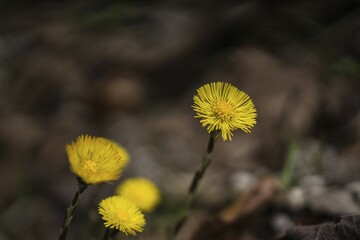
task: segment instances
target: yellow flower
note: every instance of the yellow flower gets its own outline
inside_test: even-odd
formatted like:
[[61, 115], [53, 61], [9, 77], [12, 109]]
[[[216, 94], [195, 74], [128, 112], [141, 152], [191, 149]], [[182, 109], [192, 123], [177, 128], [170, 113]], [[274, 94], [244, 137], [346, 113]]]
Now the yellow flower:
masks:
[[116, 143], [107, 139], [98, 137], [94, 137], [86, 135], [79, 136], [75, 142], [66, 145], [66, 150], [72, 172], [82, 179], [86, 184], [93, 184], [117, 180], [120, 176], [123, 169], [126, 165], [129, 159], [129, 156], [125, 149]]
[[148, 179], [144, 178], [133, 178], [125, 181], [120, 185], [116, 188], [116, 193], [128, 199], [133, 202], [142, 210], [146, 212], [151, 212], [156, 206], [160, 201], [160, 192], [156, 185]]
[[115, 228], [123, 232], [127, 235], [136, 235], [136, 232], [142, 232], [145, 222], [144, 216], [141, 212], [139, 208], [132, 202], [121, 196], [112, 196], [105, 199], [100, 202], [98, 210], [100, 215], [101, 215], [104, 222], [105, 227]]
[[251, 129], [256, 123], [256, 117], [257, 115], [255, 107], [249, 96], [229, 83], [219, 82], [207, 84], [197, 89], [197, 94], [193, 97], [194, 103], [192, 106], [196, 114], [195, 118], [200, 118], [203, 127], [207, 126], [208, 133], [215, 131], [221, 131], [221, 135], [224, 140], [230, 139], [233, 135], [232, 131], [235, 130], [240, 129], [247, 133], [249, 133]]

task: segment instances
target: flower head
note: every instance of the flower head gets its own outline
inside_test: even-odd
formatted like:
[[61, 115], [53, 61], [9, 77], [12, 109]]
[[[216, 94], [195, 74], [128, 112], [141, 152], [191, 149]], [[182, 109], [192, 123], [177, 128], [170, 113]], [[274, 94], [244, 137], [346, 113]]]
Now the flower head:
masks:
[[143, 215], [138, 207], [132, 202], [121, 196], [112, 196], [105, 199], [100, 202], [98, 210], [100, 215], [101, 215], [104, 222], [105, 227], [115, 228], [123, 232], [127, 235], [136, 235], [136, 232], [141, 232], [145, 224], [145, 220]]
[[160, 192], [156, 185], [148, 179], [144, 178], [132, 178], [128, 179], [116, 188], [116, 193], [128, 199], [133, 202], [142, 210], [146, 212], [152, 211], [160, 201]]
[[209, 133], [216, 131], [221, 131], [221, 135], [224, 140], [230, 139], [233, 135], [232, 131], [235, 130], [240, 129], [247, 133], [249, 133], [251, 129], [256, 123], [256, 117], [257, 115], [255, 107], [249, 96], [229, 83], [219, 82], [215, 82], [213, 83], [207, 84], [197, 89], [197, 94], [193, 97], [194, 103], [192, 106], [196, 114], [195, 118], [200, 118], [203, 127], [207, 126], [207, 129]]
[[120, 176], [123, 169], [126, 165], [129, 159], [129, 156], [125, 149], [116, 143], [107, 139], [98, 137], [94, 137], [86, 135], [79, 136], [75, 142], [66, 145], [66, 150], [72, 172], [82, 179], [81, 180], [87, 184], [93, 184], [117, 180]]

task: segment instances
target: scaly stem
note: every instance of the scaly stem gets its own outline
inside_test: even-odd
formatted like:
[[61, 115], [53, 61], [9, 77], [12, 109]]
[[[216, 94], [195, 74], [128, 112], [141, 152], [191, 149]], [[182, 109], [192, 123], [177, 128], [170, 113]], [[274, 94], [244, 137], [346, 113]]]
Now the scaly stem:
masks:
[[59, 240], [64, 240], [66, 239], [69, 226], [73, 217], [74, 212], [80, 200], [81, 196], [83, 192], [87, 187], [87, 183], [86, 185], [82, 180], [78, 178], [78, 190], [77, 190], [73, 199], [70, 205], [67, 209], [63, 224], [60, 230]]
[[104, 234], [103, 240], [112, 240], [119, 232], [118, 230], [114, 229], [106, 228], [106, 230]]
[[215, 131], [210, 134], [209, 142], [208, 143], [207, 150], [201, 162], [201, 163], [195, 173], [191, 183], [185, 200], [184, 207], [181, 212], [175, 226], [175, 230], [174, 235], [176, 236], [182, 225], [185, 222], [187, 215], [189, 209], [192, 204], [194, 196], [196, 192], [198, 186], [205, 173], [205, 172], [211, 161], [212, 153], [214, 148], [214, 144], [217, 136], [219, 132]]
[[193, 195], [194, 195], [197, 189], [198, 185], [204, 174], [211, 161], [211, 158], [214, 147], [215, 139], [215, 138], [212, 133], [210, 136], [206, 154], [205, 154], [199, 167], [195, 173], [195, 174], [191, 183], [190, 187], [188, 191], [188, 195], [192, 197], [190, 198], [191, 200]]
[[111, 229], [110, 228], [106, 228], [106, 230], [104, 234], [103, 240], [110, 240], [111, 234]]

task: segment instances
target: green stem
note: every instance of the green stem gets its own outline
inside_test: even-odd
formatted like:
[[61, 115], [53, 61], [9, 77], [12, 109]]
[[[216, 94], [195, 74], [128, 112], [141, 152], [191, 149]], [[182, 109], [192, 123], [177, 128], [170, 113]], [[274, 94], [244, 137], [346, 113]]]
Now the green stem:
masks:
[[283, 169], [282, 168], [281, 178], [280, 178], [283, 185], [286, 191], [289, 188], [292, 182], [295, 169], [295, 159], [298, 153], [299, 147], [299, 146], [296, 140], [292, 140], [288, 148], [287, 153], [286, 160]]
[[70, 205], [67, 209], [64, 220], [62, 226], [60, 230], [59, 240], [64, 240], [66, 239], [69, 226], [73, 217], [74, 212], [80, 200], [81, 196], [83, 192], [87, 187], [87, 183], [86, 185], [82, 180], [78, 178], [78, 190], [77, 190], [73, 199]]
[[178, 232], [185, 221], [186, 220], [188, 211], [191, 205], [192, 205], [193, 199], [199, 184], [204, 175], [206, 170], [211, 162], [212, 153], [213, 151], [216, 138], [219, 132], [215, 131], [210, 134], [209, 142], [208, 143], [207, 150], [201, 162], [201, 163], [195, 173], [189, 188], [185, 201], [184, 206], [175, 225], [174, 238]]

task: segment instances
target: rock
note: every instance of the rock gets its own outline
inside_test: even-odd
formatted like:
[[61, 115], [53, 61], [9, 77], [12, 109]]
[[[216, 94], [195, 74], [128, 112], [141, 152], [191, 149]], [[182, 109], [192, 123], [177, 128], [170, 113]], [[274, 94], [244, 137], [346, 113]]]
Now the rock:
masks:
[[320, 175], [310, 175], [305, 177], [300, 181], [300, 185], [304, 192], [306, 196], [316, 196], [321, 194], [325, 192], [326, 190], [325, 183], [325, 179]]
[[240, 195], [250, 190], [249, 189], [253, 188], [258, 181], [258, 178], [253, 174], [249, 172], [245, 171], [237, 171], [230, 176], [230, 184], [232, 192], [236, 195]]
[[359, 206], [360, 202], [360, 181], [355, 181], [353, 182], [352, 182], [346, 185], [345, 187], [349, 192], [353, 198], [354, 202], [358, 204]]
[[321, 161], [322, 166], [323, 170], [323, 174], [327, 182], [335, 184], [345, 184], [352, 181], [359, 179], [360, 175], [360, 161], [358, 161], [360, 155], [358, 146], [354, 145], [355, 146], [354, 151], [346, 151], [348, 152], [343, 151], [341, 152], [334, 147], [335, 146], [330, 146], [326, 147], [322, 156]]
[[359, 205], [355, 203], [353, 198], [349, 191], [342, 189], [329, 189], [327, 191], [317, 195], [308, 196], [307, 201], [310, 207], [313, 211], [330, 214], [338, 216], [349, 214], [360, 214], [360, 209]]
[[298, 210], [302, 209], [305, 207], [306, 203], [306, 196], [303, 189], [300, 187], [293, 187], [287, 192], [286, 197], [286, 201], [290, 208], [295, 211]]
[[295, 224], [290, 218], [287, 214], [286, 214], [279, 213], [274, 216], [273, 215], [272, 221], [271, 223], [276, 232], [281, 233], [285, 231], [285, 230], [295, 226]]

